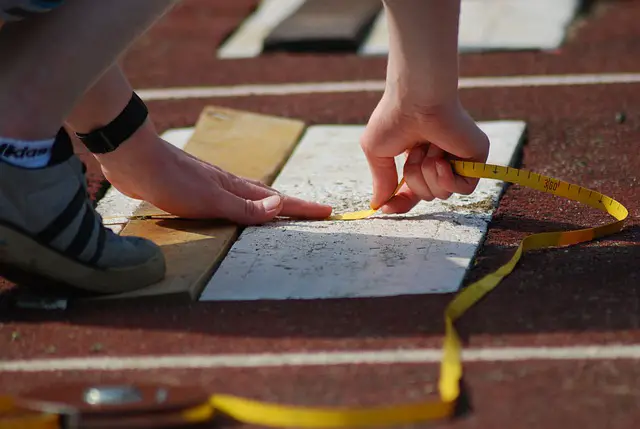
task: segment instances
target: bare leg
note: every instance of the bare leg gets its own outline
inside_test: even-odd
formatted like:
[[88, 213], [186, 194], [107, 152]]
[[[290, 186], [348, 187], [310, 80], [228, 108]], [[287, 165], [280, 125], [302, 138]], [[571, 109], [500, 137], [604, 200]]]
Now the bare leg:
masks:
[[0, 32], [0, 55], [2, 59], [0, 70], [0, 136], [24, 139], [39, 139], [53, 136], [83, 94], [134, 40], [176, 3], [176, 0], [113, 0], [102, 2], [89, 2], [81, 0], [69, 0], [61, 7], [41, 16], [34, 16], [24, 21], [5, 25]]
[[[15, 282], [45, 284], [47, 280], [99, 293], [109, 293], [137, 289], [159, 281], [164, 275], [166, 267], [161, 249], [149, 240], [117, 235], [105, 228], [89, 200], [81, 162], [74, 155], [68, 135], [61, 128], [65, 119], [85, 93], [117, 59], [120, 54], [142, 33], [178, 0], [113, 0], [105, 1], [67, 0], [62, 6], [41, 15], [33, 15], [22, 21], [6, 23], [0, 32], [0, 180], [0, 274]], [[5, 11], [13, 0], [0, 0]]]

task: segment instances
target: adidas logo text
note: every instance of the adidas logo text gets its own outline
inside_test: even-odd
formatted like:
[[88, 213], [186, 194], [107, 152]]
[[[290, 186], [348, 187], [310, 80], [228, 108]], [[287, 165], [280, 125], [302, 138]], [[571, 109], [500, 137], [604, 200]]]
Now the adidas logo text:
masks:
[[37, 148], [21, 147], [17, 147], [11, 144], [5, 143], [0, 144], [0, 156], [7, 158], [11, 158], [11, 157], [20, 159], [27, 158], [34, 158], [47, 155], [51, 148]]

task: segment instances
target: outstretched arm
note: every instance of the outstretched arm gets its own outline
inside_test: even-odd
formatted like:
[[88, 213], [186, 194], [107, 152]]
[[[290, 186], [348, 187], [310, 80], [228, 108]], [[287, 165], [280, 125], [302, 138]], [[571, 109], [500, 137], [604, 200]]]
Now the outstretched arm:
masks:
[[387, 85], [394, 85], [400, 96], [411, 95], [435, 106], [444, 104], [457, 97], [458, 75], [458, 31], [460, 0], [384, 0], [389, 32], [389, 50], [387, 76]]
[[[244, 179], [194, 158], [159, 137], [150, 116], [122, 145], [112, 152], [95, 155], [101, 166], [105, 176], [113, 186], [128, 196], [147, 201], [172, 214], [190, 218], [223, 218], [245, 224], [263, 223], [272, 219], [277, 215], [308, 218], [323, 218], [331, 215], [332, 207], [323, 204], [306, 201], [286, 195], [282, 195], [268, 186]], [[84, 95], [67, 119], [67, 125], [72, 131], [86, 133], [106, 125], [118, 116], [132, 96], [133, 89], [120, 67], [114, 64]]]
[[458, 28], [460, 0], [383, 0], [389, 26], [389, 55], [385, 91], [370, 119], [361, 141], [361, 145], [370, 167], [373, 179], [373, 197], [370, 205], [377, 207], [388, 199], [398, 183], [394, 157], [405, 153], [407, 157], [403, 172], [406, 183], [395, 198], [381, 208], [388, 213], [407, 212], [421, 200], [446, 199], [453, 193], [471, 194], [477, 184], [477, 179], [469, 179], [455, 175], [447, 158], [453, 157], [485, 162], [489, 149], [488, 139], [462, 107], [458, 97]]

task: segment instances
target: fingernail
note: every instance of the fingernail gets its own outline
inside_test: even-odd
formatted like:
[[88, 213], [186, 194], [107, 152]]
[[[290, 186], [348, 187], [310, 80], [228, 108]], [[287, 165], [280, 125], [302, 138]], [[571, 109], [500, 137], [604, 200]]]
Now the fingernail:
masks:
[[441, 164], [441, 162], [436, 161], [436, 171], [438, 176], [444, 176], [446, 173], [445, 167]]
[[266, 211], [269, 212], [275, 210], [280, 204], [281, 200], [279, 195], [272, 195], [263, 200], [262, 204]]

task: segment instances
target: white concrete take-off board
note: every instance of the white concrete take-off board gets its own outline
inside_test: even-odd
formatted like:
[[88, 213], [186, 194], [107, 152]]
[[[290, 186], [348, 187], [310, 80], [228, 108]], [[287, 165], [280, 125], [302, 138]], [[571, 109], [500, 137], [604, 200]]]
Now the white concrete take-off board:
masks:
[[[459, 51], [464, 52], [471, 51], [532, 49], [549, 50], [559, 48], [565, 37], [567, 29], [578, 10], [581, 0], [462, 0], [459, 23]], [[388, 29], [385, 15], [383, 11], [375, 21], [371, 31], [360, 50], [361, 55], [383, 55], [388, 53]]]
[[[398, 215], [377, 214], [371, 218], [357, 221], [294, 221], [284, 220], [245, 229], [208, 284], [199, 300], [313, 299], [318, 298], [367, 297], [450, 292], [458, 289], [486, 231], [493, 209], [488, 207], [478, 210], [469, 209], [469, 204], [489, 201], [496, 205], [504, 183], [483, 178], [471, 196], [456, 195], [446, 201], [421, 202], [408, 214]], [[336, 213], [368, 208], [372, 184], [370, 172], [358, 142], [364, 126], [357, 125], [337, 126], [310, 126], [298, 146], [274, 183], [274, 187], [291, 195], [332, 204]], [[488, 135], [492, 143], [488, 163], [511, 165], [526, 125], [518, 121], [478, 123]], [[400, 174], [404, 157], [398, 157], [397, 166]]]

